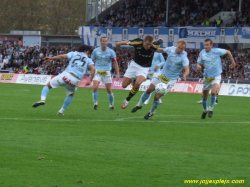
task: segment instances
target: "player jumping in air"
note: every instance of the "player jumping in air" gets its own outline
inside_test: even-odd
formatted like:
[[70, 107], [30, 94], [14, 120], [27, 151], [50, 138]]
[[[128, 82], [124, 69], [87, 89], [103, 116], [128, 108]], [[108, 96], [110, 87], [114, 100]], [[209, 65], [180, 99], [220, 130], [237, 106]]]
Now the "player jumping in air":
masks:
[[151, 66], [154, 53], [160, 46], [163, 41], [160, 39], [156, 41], [154, 41], [153, 37], [149, 35], [147, 35], [143, 40], [139, 38], [133, 40], [129, 40], [115, 43], [118, 48], [122, 45], [129, 45], [134, 47], [135, 51], [134, 59], [131, 61], [125, 73], [122, 84], [122, 87], [125, 88], [131, 83], [132, 79], [133, 79], [137, 78], [128, 96], [124, 101], [121, 107], [124, 109], [127, 108], [128, 104], [130, 100], [139, 90], [139, 88], [142, 82], [145, 81], [149, 71], [149, 69]]

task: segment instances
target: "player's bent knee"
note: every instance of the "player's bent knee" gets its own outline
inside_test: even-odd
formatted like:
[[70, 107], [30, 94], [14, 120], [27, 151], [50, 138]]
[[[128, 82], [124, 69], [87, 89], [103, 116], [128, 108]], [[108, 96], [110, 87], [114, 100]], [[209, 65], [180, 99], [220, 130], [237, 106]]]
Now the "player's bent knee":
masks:
[[52, 87], [50, 83], [51, 82], [49, 82], [45, 85], [49, 87], [50, 90]]
[[134, 86], [135, 88], [139, 88], [141, 84], [141, 82], [138, 83], [137, 81]]
[[216, 95], [216, 92], [211, 92], [211, 95], [214, 96]]
[[122, 88], [126, 88], [128, 85], [129, 84], [122, 83]]

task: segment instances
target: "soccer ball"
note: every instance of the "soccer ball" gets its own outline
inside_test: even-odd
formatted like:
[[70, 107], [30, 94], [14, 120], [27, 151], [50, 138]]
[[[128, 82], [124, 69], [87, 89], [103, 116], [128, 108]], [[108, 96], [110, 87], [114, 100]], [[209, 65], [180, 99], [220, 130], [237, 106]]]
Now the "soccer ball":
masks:
[[158, 83], [155, 88], [155, 92], [161, 95], [165, 95], [167, 91], [167, 85], [163, 83]]

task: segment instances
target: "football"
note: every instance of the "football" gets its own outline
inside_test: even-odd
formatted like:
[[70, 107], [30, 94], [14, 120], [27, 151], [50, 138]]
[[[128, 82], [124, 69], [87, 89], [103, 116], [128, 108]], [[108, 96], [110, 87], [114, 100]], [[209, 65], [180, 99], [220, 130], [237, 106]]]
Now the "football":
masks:
[[155, 92], [162, 95], [166, 94], [167, 90], [167, 85], [163, 83], [158, 83], [155, 88]]

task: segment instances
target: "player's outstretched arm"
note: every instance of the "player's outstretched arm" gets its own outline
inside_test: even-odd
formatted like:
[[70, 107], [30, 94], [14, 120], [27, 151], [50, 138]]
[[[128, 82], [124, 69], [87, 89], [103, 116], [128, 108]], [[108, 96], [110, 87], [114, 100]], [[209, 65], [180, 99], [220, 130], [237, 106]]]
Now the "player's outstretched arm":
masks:
[[129, 40], [125, 40], [127, 41], [117, 42], [115, 44], [117, 48], [118, 46], [118, 48], [122, 45], [127, 45], [129, 42]]
[[117, 60], [116, 59], [114, 60], [113, 61], [116, 73], [116, 79], [119, 80], [120, 76], [119, 72], [119, 68]]
[[198, 70], [202, 70], [202, 68], [201, 64], [197, 63], [196, 68]]
[[186, 78], [189, 74], [189, 66], [184, 66], [184, 70], [183, 77], [184, 81], [186, 81]]
[[90, 79], [86, 84], [86, 85], [90, 85], [94, 77], [95, 73], [95, 67], [92, 63], [92, 65], [90, 65], [91, 76]]
[[60, 54], [62, 55], [58, 55], [53, 57], [46, 57], [43, 59], [47, 61], [57, 59], [68, 58], [68, 55], [66, 54]]
[[91, 74], [91, 79], [90, 80], [92, 81], [95, 75], [95, 66], [93, 64], [90, 66]]
[[226, 54], [230, 57], [231, 63], [230, 68], [233, 69], [236, 65], [236, 64], [231, 52], [228, 50], [226, 50]]
[[164, 53], [163, 48], [159, 48], [155, 51], [159, 53], [163, 53], [163, 51]]

